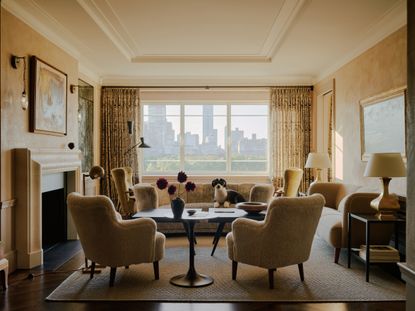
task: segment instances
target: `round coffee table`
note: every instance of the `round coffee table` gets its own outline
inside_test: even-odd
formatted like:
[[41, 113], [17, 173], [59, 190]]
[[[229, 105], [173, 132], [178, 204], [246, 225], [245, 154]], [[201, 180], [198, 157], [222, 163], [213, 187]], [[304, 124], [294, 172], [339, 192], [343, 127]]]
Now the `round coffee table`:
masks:
[[[194, 243], [195, 238], [194, 233], [194, 225], [198, 222], [215, 218], [218, 216], [210, 214], [207, 212], [201, 212], [199, 209], [194, 215], [190, 216], [184, 211], [183, 215], [181, 220], [188, 229], [189, 251], [189, 266], [188, 270], [186, 274], [182, 274], [175, 276], [170, 279], [170, 283], [177, 286], [186, 287], [198, 287], [207, 286], [213, 283], [213, 278], [209, 276], [203, 274], [199, 274], [195, 269], [194, 256], [195, 256]], [[173, 218], [173, 216], [170, 217]]]

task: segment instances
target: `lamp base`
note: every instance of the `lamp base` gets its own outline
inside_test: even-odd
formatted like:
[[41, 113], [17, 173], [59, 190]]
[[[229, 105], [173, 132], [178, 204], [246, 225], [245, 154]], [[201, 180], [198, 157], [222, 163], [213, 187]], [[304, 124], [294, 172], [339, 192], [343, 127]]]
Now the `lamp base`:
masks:
[[384, 195], [386, 194], [382, 193], [379, 196], [370, 202], [370, 205], [373, 209], [377, 211], [377, 212], [376, 216], [380, 219], [389, 219], [393, 218], [395, 213], [400, 209], [400, 205], [398, 200], [396, 196], [392, 194]]

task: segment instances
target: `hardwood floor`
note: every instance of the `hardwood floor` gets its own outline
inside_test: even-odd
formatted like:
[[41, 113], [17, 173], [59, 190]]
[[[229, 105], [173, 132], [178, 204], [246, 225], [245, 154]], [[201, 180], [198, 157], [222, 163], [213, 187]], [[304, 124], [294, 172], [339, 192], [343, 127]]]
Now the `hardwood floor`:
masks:
[[[85, 303], [51, 302], [47, 302], [43, 299], [52, 291], [66, 278], [75, 270], [81, 266], [84, 260], [83, 252], [80, 252], [54, 272], [48, 272], [40, 268], [29, 270], [20, 270], [10, 275], [9, 282], [9, 287], [6, 291], [1, 293], [0, 310], [54, 310], [58, 311], [75, 310], [117, 310], [164, 311], [168, 310], [177, 311], [189, 311], [193, 310], [204, 311], [218, 310], [233, 311], [261, 310], [274, 311], [310, 310], [311, 311], [378, 311], [382, 310], [395, 311], [405, 311], [405, 303], [401, 302], [357, 303], [196, 303], [169, 303], [147, 302], [89, 302]], [[174, 238], [169, 240], [168, 247], [172, 247], [179, 244], [186, 243], [185, 238]], [[199, 244], [211, 242], [211, 237], [201, 237], [197, 239]], [[34, 275], [33, 279], [26, 278], [30, 272]], [[222, 243], [220, 247], [225, 247]]]

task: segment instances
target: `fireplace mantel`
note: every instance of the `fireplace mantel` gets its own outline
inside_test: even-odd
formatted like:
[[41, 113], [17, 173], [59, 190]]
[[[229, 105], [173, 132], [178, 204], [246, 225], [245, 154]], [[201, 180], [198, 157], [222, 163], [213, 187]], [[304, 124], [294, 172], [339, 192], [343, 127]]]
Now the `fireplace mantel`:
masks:
[[[42, 238], [42, 175], [58, 173], [63, 172], [67, 173], [67, 192], [80, 191], [81, 181], [81, 154], [79, 150], [52, 149], [29, 149], [23, 148], [14, 150], [14, 166], [15, 170], [14, 179], [14, 192], [17, 200], [16, 213], [16, 238], [17, 260], [17, 268], [31, 268], [43, 264]], [[68, 212], [68, 239], [72, 239], [76, 238], [76, 232], [71, 221]]]

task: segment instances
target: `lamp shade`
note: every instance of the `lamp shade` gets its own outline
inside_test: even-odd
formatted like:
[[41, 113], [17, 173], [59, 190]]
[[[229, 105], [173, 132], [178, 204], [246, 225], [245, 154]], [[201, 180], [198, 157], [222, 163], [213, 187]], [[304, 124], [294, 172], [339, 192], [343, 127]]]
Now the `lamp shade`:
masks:
[[406, 176], [406, 171], [401, 154], [399, 153], [373, 153], [370, 157], [365, 170], [364, 176], [371, 177], [402, 177]]
[[308, 156], [305, 166], [305, 168], [319, 168], [317, 169], [330, 168], [331, 166], [331, 162], [328, 153], [320, 153], [311, 152]]

